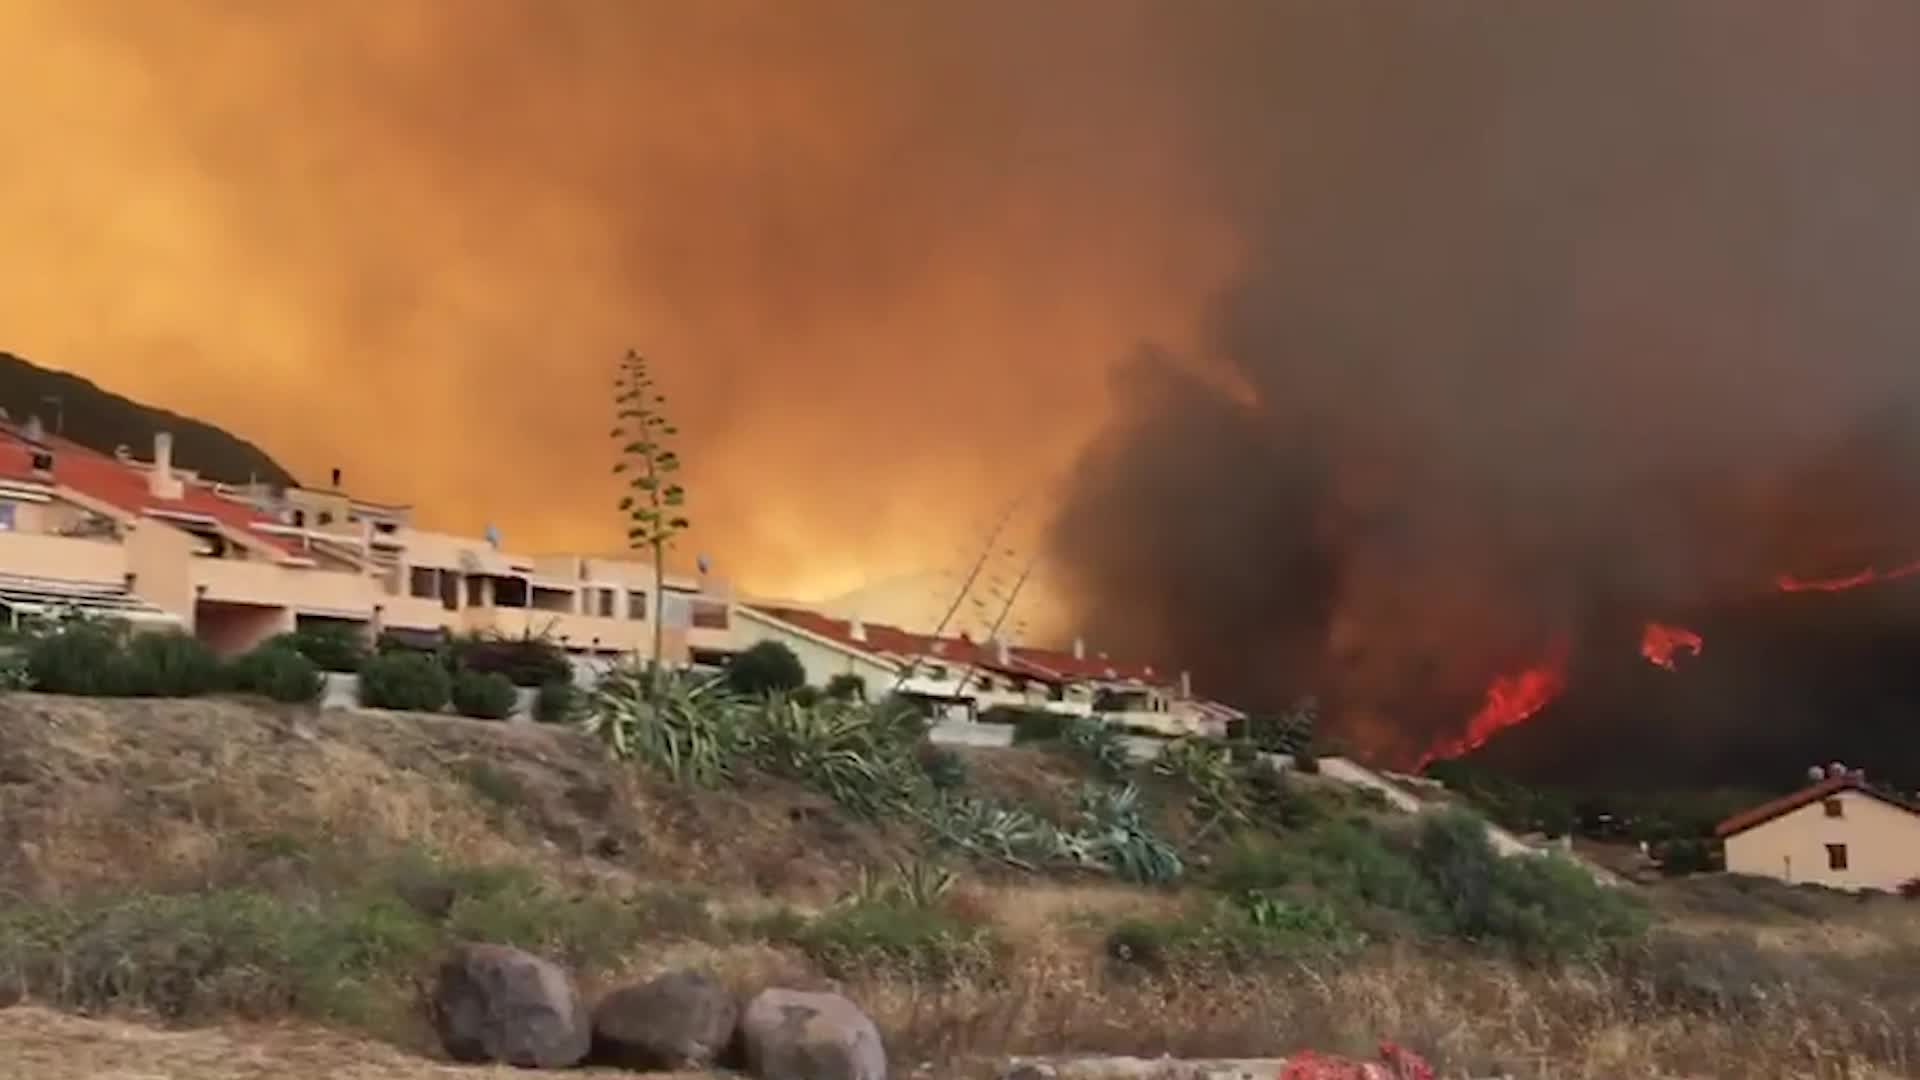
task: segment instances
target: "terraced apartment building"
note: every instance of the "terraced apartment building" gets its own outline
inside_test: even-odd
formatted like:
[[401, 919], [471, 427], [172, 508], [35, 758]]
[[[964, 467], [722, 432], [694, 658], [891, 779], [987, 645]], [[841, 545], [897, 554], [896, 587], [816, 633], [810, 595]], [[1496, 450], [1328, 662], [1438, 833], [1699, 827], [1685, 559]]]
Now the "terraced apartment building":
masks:
[[663, 595], [655, 595], [652, 565], [629, 558], [575, 554], [533, 555], [504, 550], [493, 538], [464, 537], [414, 528], [409, 507], [368, 502], [339, 490], [338, 473], [328, 490], [216, 484], [173, 464], [171, 436], [159, 433], [146, 460], [125, 448], [108, 455], [59, 437], [32, 421], [0, 424], [0, 618], [8, 621], [65, 607], [189, 631], [223, 653], [238, 653], [277, 633], [314, 623], [343, 623], [366, 631], [427, 639], [456, 632], [545, 635], [581, 659], [644, 658], [652, 651], [654, 621], [664, 620], [662, 660], [676, 665], [733, 651], [733, 601], [725, 583], [669, 575]]

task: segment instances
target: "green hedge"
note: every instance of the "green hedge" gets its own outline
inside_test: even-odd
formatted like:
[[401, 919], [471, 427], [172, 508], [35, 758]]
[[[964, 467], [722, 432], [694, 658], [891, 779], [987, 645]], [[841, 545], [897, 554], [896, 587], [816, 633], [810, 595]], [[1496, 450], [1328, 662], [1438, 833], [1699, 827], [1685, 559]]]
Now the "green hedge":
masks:
[[368, 659], [370, 652], [359, 631], [343, 624], [319, 624], [274, 637], [269, 643], [302, 655], [323, 672], [354, 673]]
[[305, 704], [317, 701], [324, 687], [324, 678], [318, 666], [306, 656], [282, 643], [270, 642], [234, 660], [229, 669], [229, 681], [235, 690], [261, 695], [282, 703]]
[[515, 686], [506, 676], [496, 673], [469, 671], [461, 671], [452, 676], [450, 697], [455, 710], [465, 716], [482, 719], [499, 720], [511, 716], [516, 702]]
[[451, 679], [445, 667], [431, 656], [415, 653], [392, 652], [369, 659], [360, 669], [360, 701], [365, 706], [403, 711], [436, 712], [443, 711], [449, 702], [452, 690]]
[[204, 644], [180, 631], [132, 634], [123, 625], [87, 620], [70, 620], [32, 638], [26, 647], [25, 666], [34, 687], [48, 693], [109, 697], [194, 697], [219, 689], [222, 683], [220, 662]]

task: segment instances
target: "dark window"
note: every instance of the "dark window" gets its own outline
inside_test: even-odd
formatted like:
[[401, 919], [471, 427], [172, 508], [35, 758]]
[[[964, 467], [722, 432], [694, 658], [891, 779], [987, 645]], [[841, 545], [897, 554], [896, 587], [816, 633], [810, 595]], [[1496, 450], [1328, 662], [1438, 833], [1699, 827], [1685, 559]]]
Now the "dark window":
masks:
[[334, 519], [333, 514], [328, 511], [320, 511], [317, 517], [317, 521], [318, 525], [323, 526], [331, 525]]
[[1829, 869], [1839, 871], [1848, 870], [1848, 857], [1847, 844], [1828, 844], [1826, 847]]
[[296, 527], [304, 527], [306, 522], [305, 511], [296, 509], [292, 513], [292, 524]]
[[468, 607], [483, 607], [485, 602], [484, 589], [484, 578], [480, 576], [467, 576], [466, 581], [466, 603]]
[[600, 618], [614, 618], [615, 600], [616, 590], [610, 589], [599, 589], [597, 600], [597, 613]]
[[633, 621], [645, 621], [648, 617], [648, 595], [644, 592], [631, 590], [628, 594], [628, 618]]
[[436, 569], [431, 568], [415, 567], [410, 570], [409, 581], [409, 594], [415, 598], [430, 599], [435, 598], [439, 591]]
[[494, 590], [495, 606], [502, 608], [523, 609], [529, 607], [530, 595], [530, 584], [526, 579], [511, 577], [494, 578]]
[[1825, 816], [1829, 818], [1840, 818], [1844, 816], [1844, 804], [1840, 798], [1829, 798], [1824, 800]]

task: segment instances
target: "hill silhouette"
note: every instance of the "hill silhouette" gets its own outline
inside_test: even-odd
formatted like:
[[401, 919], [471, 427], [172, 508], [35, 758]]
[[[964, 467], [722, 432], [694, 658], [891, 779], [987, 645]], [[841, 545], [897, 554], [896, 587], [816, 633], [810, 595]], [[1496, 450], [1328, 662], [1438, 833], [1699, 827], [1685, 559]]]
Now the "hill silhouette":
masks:
[[0, 352], [0, 405], [17, 421], [37, 413], [49, 428], [84, 446], [108, 453], [123, 445], [143, 456], [150, 453], [154, 433], [164, 430], [174, 434], [174, 462], [211, 479], [241, 484], [255, 478], [281, 487], [297, 483], [291, 473], [258, 447], [213, 425], [128, 399], [78, 376], [45, 368], [10, 353]]

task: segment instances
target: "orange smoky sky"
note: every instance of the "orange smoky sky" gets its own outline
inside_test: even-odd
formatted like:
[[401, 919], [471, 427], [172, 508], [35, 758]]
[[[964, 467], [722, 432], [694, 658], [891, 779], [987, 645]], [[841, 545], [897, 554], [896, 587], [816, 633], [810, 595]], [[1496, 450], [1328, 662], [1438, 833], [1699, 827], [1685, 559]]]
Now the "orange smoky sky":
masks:
[[827, 595], [954, 560], [956, 541], [1022, 494], [1039, 506], [1108, 413], [1108, 371], [1143, 339], [1188, 346], [1237, 257], [1231, 236], [1188, 171], [1147, 11], [1129, 2], [979, 3], [494, 0], [277, 3], [260, 0], [13, 0], [0, 8], [0, 124], [9, 163], [0, 177], [0, 347], [235, 431], [311, 481], [337, 466], [357, 493], [415, 504], [425, 524], [468, 531], [494, 521], [517, 548], [616, 547], [606, 384], [627, 345], [653, 358], [684, 434], [695, 548], [752, 589]]

